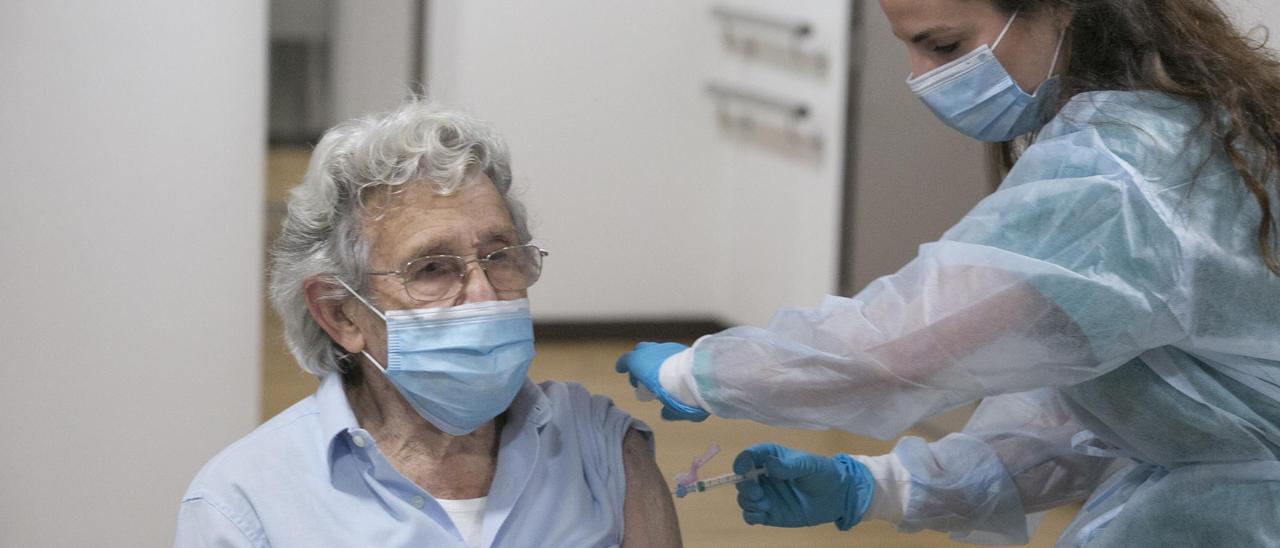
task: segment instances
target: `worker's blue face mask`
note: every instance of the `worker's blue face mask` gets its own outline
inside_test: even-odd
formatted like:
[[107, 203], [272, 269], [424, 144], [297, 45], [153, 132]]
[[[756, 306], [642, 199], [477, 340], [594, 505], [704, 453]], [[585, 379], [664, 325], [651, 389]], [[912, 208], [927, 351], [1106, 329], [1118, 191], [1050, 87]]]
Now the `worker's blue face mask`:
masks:
[[441, 430], [452, 435], [469, 434], [504, 411], [511, 405], [526, 379], [534, 353], [532, 322], [527, 299], [482, 302], [451, 307], [388, 311], [384, 314], [343, 283], [358, 299], [386, 321], [387, 329], [387, 362], [385, 367], [363, 350], [365, 357], [382, 369], [391, 382], [422, 417]]
[[1053, 74], [1065, 32], [1059, 38], [1047, 77], [1031, 96], [1023, 91], [996, 58], [994, 52], [1016, 18], [1015, 12], [993, 45], [983, 45], [966, 55], [917, 77], [907, 79], [908, 86], [945, 124], [962, 133], [978, 140], [992, 142], [1007, 141], [1040, 128], [1052, 114], [1047, 111], [1058, 94], [1059, 80]]

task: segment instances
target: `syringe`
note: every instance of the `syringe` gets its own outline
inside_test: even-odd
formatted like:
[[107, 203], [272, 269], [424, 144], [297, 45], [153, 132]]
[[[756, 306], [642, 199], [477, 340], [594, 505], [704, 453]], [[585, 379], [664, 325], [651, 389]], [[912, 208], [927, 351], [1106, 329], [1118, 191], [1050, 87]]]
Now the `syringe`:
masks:
[[736, 484], [745, 481], [752, 480], [765, 473], [764, 468], [755, 468], [743, 474], [729, 474], [697, 481], [688, 485], [677, 485], [674, 494], [677, 498], [682, 498], [689, 494], [693, 493], [702, 492], [719, 486]]

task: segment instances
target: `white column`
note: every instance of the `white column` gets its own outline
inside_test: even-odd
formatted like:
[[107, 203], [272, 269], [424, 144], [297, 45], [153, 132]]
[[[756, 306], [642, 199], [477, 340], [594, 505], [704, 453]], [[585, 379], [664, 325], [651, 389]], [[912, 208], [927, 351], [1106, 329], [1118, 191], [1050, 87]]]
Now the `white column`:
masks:
[[0, 403], [0, 546], [165, 546], [172, 542], [177, 506], [188, 481], [215, 452], [254, 427], [258, 413], [266, 47], [266, 2], [173, 2], [162, 0], [115, 2], [20, 0], [5, 3], [0, 23], [0, 166], [4, 166], [0, 210], [0, 346], [5, 350]]

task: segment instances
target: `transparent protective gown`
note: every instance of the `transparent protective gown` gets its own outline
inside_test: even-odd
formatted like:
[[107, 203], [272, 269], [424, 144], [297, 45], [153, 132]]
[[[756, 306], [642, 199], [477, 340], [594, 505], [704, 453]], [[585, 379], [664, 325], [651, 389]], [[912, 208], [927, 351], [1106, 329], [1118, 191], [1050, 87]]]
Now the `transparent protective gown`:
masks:
[[1202, 128], [1197, 110], [1168, 96], [1143, 92], [1099, 92], [1076, 96], [1039, 134], [1000, 187], [936, 242], [921, 246], [918, 257], [895, 274], [878, 279], [853, 298], [828, 297], [818, 308], [781, 310], [766, 328], [738, 327], [702, 338], [692, 347], [692, 383], [710, 410], [721, 417], [744, 418], [782, 427], [835, 428], [888, 439], [920, 420], [974, 400], [985, 399], [965, 430], [933, 443], [904, 438], [893, 452], [912, 475], [902, 530], [938, 529], [973, 542], [1021, 543], [1028, 539], [1028, 514], [1087, 497], [1084, 509], [1059, 541], [1064, 546], [1280, 545], [1280, 280], [1263, 267], [1255, 238], [1261, 210], [1243, 186], [1224, 149]]

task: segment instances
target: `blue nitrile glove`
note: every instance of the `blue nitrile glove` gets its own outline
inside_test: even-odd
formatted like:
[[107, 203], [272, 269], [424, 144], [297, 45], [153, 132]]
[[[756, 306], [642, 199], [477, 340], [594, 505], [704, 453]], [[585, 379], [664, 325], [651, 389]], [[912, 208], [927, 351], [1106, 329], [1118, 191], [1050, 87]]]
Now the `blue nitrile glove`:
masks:
[[760, 444], [748, 448], [737, 456], [733, 465], [734, 473], [744, 474], [754, 468], [764, 468], [766, 473], [753, 480], [737, 483], [738, 502], [743, 511], [744, 521], [749, 524], [762, 524], [781, 527], [800, 527], [832, 522], [841, 530], [847, 530], [859, 523], [869, 507], [874, 489], [874, 482], [865, 466], [848, 455], [840, 454], [831, 458], [792, 449], [777, 444]]
[[701, 408], [683, 403], [676, 399], [663, 388], [659, 380], [659, 370], [661, 365], [667, 358], [688, 348], [684, 344], [668, 343], [640, 342], [634, 350], [621, 356], [617, 362], [615, 370], [620, 373], [629, 373], [631, 386], [636, 387], [639, 382], [658, 399], [664, 404], [661, 414], [662, 418], [668, 420], [687, 420], [697, 422], [705, 420], [710, 414]]

